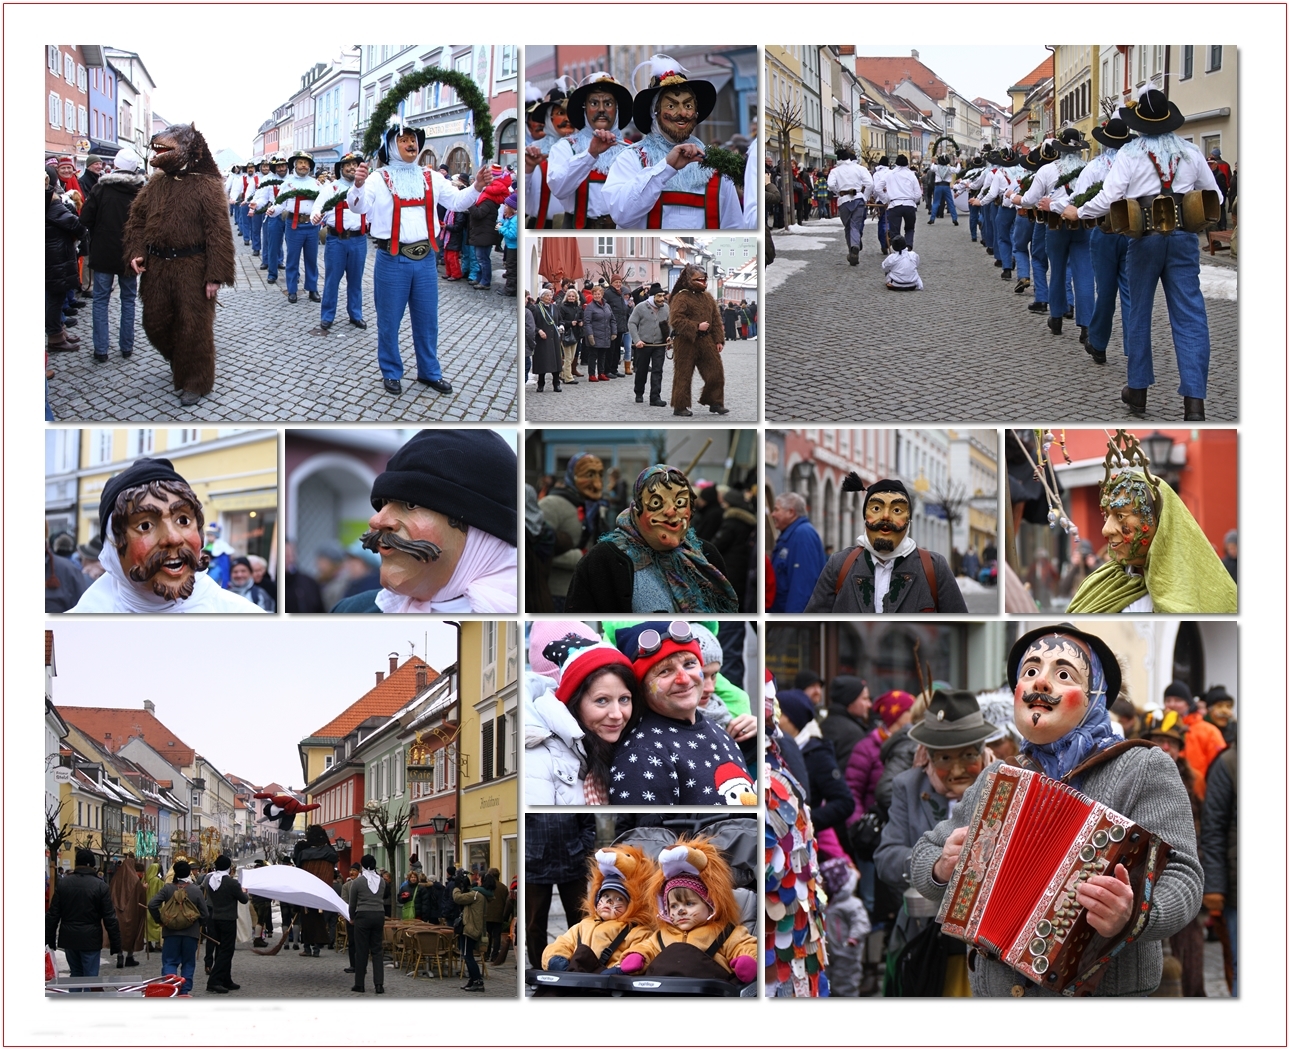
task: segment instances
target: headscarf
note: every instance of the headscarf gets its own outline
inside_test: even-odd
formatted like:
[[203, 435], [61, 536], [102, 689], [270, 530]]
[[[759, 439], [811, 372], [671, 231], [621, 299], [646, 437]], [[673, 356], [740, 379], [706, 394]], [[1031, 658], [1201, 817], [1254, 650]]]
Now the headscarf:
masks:
[[[1120, 741], [1120, 737], [1113, 729], [1107, 707], [1105, 678], [1101, 662], [1095, 652], [1078, 641], [1072, 642], [1087, 655], [1090, 669], [1089, 702], [1085, 716], [1080, 725], [1051, 744], [1036, 744], [1025, 740], [1020, 751], [1040, 765], [1046, 775], [1059, 780], [1095, 752]], [[1078, 778], [1073, 785], [1078, 789], [1080, 785]], [[1054, 634], [1061, 635], [1059, 628]]]
[[637, 527], [635, 506], [640, 499], [649, 479], [659, 474], [666, 474], [673, 469], [665, 465], [654, 465], [641, 472], [634, 485], [631, 505], [618, 515], [615, 529], [603, 537], [631, 559], [634, 571], [642, 571], [653, 565], [658, 566], [677, 612], [737, 612], [739, 601], [731, 584], [703, 553], [702, 545], [692, 526], [688, 528], [680, 545], [673, 551], [655, 551], [645, 540]]
[[600, 538], [596, 535], [590, 535], [588, 530], [598, 527], [595, 523], [600, 522], [607, 511], [608, 503], [604, 497], [597, 499], [586, 498], [577, 487], [575, 475], [576, 466], [580, 460], [594, 454], [586, 452], [580, 452], [571, 457], [566, 467], [563, 484], [573, 499], [580, 500], [583, 512], [584, 540], [586, 545], [593, 544]]

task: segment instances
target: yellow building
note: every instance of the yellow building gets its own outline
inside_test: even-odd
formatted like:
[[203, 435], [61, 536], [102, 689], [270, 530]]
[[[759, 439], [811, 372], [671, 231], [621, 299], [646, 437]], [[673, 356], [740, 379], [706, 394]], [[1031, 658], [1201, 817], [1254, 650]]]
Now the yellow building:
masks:
[[[168, 458], [201, 500], [205, 521], [221, 524], [224, 539], [239, 554], [258, 554], [275, 566], [278, 472], [276, 431], [227, 428], [150, 427], [146, 428], [95, 428], [80, 430], [52, 430], [46, 432], [46, 516], [52, 532], [59, 530], [58, 521], [72, 514], [77, 544], [85, 543], [98, 535], [100, 497], [107, 481], [141, 456]], [[74, 492], [74, 513], [68, 509], [68, 496]]]
[[763, 132], [768, 157], [776, 161], [781, 161], [782, 144], [776, 116], [784, 105], [796, 113], [799, 126], [791, 131], [789, 138], [791, 159], [800, 163], [805, 155], [805, 142], [802, 124], [804, 118], [805, 98], [802, 76], [802, 52], [807, 45], [766, 45], [764, 49], [765, 61], [764, 89], [766, 126]]
[[461, 865], [482, 873], [492, 866], [498, 868], [505, 883], [518, 874], [518, 782], [519, 726], [518, 701], [520, 668], [518, 654], [519, 632], [516, 623], [508, 621], [463, 621], [460, 644], [460, 693], [459, 770], [460, 798], [458, 808], [459, 854]]
[[70, 824], [70, 839], [59, 852], [59, 863], [69, 869], [73, 866], [75, 848], [89, 848], [100, 860], [135, 853], [135, 836], [144, 812], [144, 799], [109, 755], [75, 725], [70, 724], [62, 745], [69, 753], [67, 778], [60, 784], [61, 822]]
[[1176, 134], [1200, 147], [1207, 158], [1214, 148], [1221, 149], [1223, 160], [1234, 167], [1238, 160], [1238, 55], [1236, 46], [1212, 45], [1169, 45], [1169, 98], [1181, 109], [1186, 121]]
[[1091, 130], [1100, 124], [1105, 117], [1099, 104], [1099, 45], [1055, 45], [1053, 51], [1055, 104], [1057, 112], [1057, 123], [1059, 127], [1075, 126], [1091, 142]]

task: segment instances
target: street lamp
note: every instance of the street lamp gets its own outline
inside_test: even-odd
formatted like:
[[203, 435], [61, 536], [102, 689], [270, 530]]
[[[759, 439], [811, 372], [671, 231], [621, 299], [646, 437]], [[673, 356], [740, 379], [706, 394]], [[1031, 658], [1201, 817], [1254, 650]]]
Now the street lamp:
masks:
[[436, 834], [442, 834], [446, 832], [451, 822], [451, 818], [443, 816], [435, 816], [431, 818], [431, 824]]
[[1173, 438], [1157, 430], [1140, 440], [1141, 444], [1146, 451], [1148, 458], [1158, 474], [1163, 475], [1164, 470], [1169, 466], [1170, 453], [1175, 442]]
[[345, 853], [352, 847], [350, 842], [341, 837], [337, 837], [334, 842], [335, 849], [340, 853]]

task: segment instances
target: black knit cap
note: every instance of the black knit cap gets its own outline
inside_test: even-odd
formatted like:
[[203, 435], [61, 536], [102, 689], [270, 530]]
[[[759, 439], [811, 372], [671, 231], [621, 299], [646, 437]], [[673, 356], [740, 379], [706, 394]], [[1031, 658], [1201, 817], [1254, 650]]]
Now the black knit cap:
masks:
[[186, 483], [185, 479], [175, 471], [171, 462], [163, 458], [145, 458], [137, 459], [130, 467], [109, 479], [102, 492], [99, 510], [100, 529], [99, 538], [101, 543], [106, 542], [106, 532], [108, 520], [122, 491], [154, 481], [178, 481]]
[[905, 487], [901, 481], [894, 479], [884, 479], [876, 482], [866, 490], [866, 498], [875, 494], [883, 492], [896, 492], [902, 495], [909, 501], [909, 496]]
[[421, 430], [391, 457], [386, 470], [372, 484], [371, 503], [379, 511], [384, 500], [395, 500], [422, 506], [454, 518], [501, 539], [514, 547], [517, 543], [517, 456], [503, 438], [489, 430]]

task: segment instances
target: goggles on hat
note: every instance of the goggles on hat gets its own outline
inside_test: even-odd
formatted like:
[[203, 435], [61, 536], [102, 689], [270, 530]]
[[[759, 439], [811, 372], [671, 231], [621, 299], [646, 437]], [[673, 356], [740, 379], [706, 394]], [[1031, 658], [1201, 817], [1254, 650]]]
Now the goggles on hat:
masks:
[[[649, 629], [641, 632], [637, 640], [637, 659], [651, 656], [660, 650], [665, 639], [657, 630]], [[681, 645], [694, 641], [694, 636], [688, 623], [681, 620], [674, 620], [667, 627], [667, 637], [677, 644]]]

